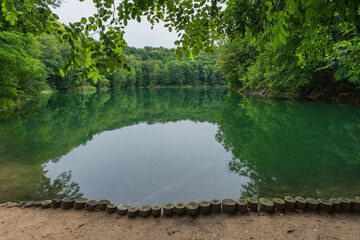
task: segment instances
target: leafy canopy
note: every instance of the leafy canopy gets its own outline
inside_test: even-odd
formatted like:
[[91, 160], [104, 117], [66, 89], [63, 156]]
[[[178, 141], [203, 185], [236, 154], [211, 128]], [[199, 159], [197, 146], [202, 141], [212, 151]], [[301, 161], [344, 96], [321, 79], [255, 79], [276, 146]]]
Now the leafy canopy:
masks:
[[[110, 74], [119, 69], [132, 70], [126, 63], [122, 49], [127, 45], [123, 37], [125, 27], [130, 20], [141, 22], [144, 17], [152, 24], [160, 21], [164, 22], [169, 31], [177, 31], [179, 39], [175, 43], [177, 47], [177, 58], [196, 55], [203, 50], [209, 54], [216, 50], [215, 42], [226, 34], [232, 38], [241, 35], [252, 35], [259, 41], [263, 40], [272, 42], [272, 46], [275, 50], [281, 45], [287, 43], [289, 38], [302, 38], [301, 46], [297, 50], [297, 56], [304, 59], [320, 29], [334, 24], [339, 21], [350, 26], [355, 29], [357, 36], [360, 31], [360, 0], [346, 0], [342, 1], [330, 0], [192, 0], [123, 0], [119, 2], [112, 0], [92, 0], [98, 12], [90, 17], [83, 17], [80, 22], [70, 23], [68, 27], [58, 23], [58, 16], [52, 12], [49, 6], [58, 4], [60, 0], [25, 0], [21, 1], [9, 0], [2, 0], [1, 3], [3, 16], [7, 22], [26, 32], [38, 35], [45, 33], [56, 34], [58, 41], [69, 43], [71, 47], [71, 52], [64, 67], [60, 70], [62, 75], [66, 74], [72, 66], [76, 69], [86, 67], [79, 79], [92, 78], [96, 81], [103, 74]], [[227, 5], [225, 9], [221, 9], [223, 5]], [[94, 38], [98, 35], [99, 39]]]
[[217, 29], [216, 16], [220, 9], [217, 3], [225, 0], [193, 0], [182, 1], [162, 0], [158, 1], [148, 0], [136, 0], [132, 1], [126, 0], [117, 3], [113, 0], [93, 0], [98, 12], [89, 18], [83, 17], [80, 22], [70, 23], [67, 27], [58, 23], [59, 17], [53, 13], [49, 5], [59, 3], [53, 1], [23, 0], [25, 1], [3, 0], [1, 4], [5, 20], [23, 31], [37, 35], [46, 34], [55, 34], [59, 43], [69, 43], [71, 47], [71, 52], [64, 67], [59, 72], [64, 76], [73, 66], [76, 70], [82, 67], [86, 67], [80, 76], [80, 80], [88, 78], [99, 79], [101, 74], [110, 74], [119, 69], [132, 70], [125, 61], [125, 57], [122, 50], [126, 45], [124, 38], [124, 29], [130, 20], [141, 22], [143, 15], [152, 24], [163, 20], [168, 30], [178, 32], [179, 40], [174, 43], [178, 46], [176, 51], [178, 59], [187, 56], [197, 55], [202, 50], [210, 54], [216, 50], [214, 42], [220, 38]]

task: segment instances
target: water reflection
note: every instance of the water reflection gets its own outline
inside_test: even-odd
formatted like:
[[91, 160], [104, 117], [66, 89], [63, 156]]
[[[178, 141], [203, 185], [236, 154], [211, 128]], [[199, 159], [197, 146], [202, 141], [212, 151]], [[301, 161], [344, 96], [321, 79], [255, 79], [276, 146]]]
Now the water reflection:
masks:
[[[256, 97], [242, 96], [224, 89], [139, 89], [114, 92], [54, 94], [47, 100], [7, 116], [3, 115], [0, 121], [0, 201], [15, 201], [61, 197], [66, 195], [99, 198], [108, 198], [119, 202], [125, 194], [139, 204], [154, 202], [160, 203], [159, 198], [169, 201], [178, 199], [183, 201], [214, 197], [265, 196], [303, 195], [310, 196], [354, 195], [360, 193], [360, 108], [356, 106], [346, 106], [324, 103], [284, 100], [266, 100]], [[152, 189], [133, 178], [127, 169], [137, 170], [139, 166], [158, 169], [163, 168], [161, 173], [152, 174], [150, 170], [144, 174], [136, 173], [145, 178], [141, 181], [155, 182]], [[122, 158], [112, 158], [111, 153], [117, 147]], [[101, 146], [107, 150], [98, 152], [102, 157], [91, 151]], [[119, 195], [111, 194], [114, 184], [118, 189]], [[120, 143], [112, 149], [106, 149], [113, 143]], [[153, 137], [159, 135], [168, 133], [155, 141]], [[120, 139], [118, 134], [130, 134]], [[193, 165], [193, 169], [183, 167]], [[100, 168], [108, 163], [107, 168]]]
[[219, 127], [216, 137], [228, 151], [232, 151], [233, 157], [228, 164], [230, 171], [235, 172], [242, 176], [247, 176], [252, 180], [241, 187], [241, 196], [283, 196], [287, 194], [291, 195], [320, 196], [324, 197], [342, 195], [350, 196], [360, 192], [359, 182], [360, 178], [360, 109], [356, 106], [342, 106], [328, 103], [324, 103], [284, 100], [265, 100], [261, 98], [241, 96], [230, 92], [225, 102], [216, 114], [216, 121]]

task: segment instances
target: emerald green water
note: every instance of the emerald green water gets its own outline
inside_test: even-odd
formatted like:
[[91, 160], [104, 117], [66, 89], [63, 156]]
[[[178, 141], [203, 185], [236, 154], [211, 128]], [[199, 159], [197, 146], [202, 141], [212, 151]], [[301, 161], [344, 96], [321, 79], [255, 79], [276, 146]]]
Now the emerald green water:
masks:
[[354, 196], [360, 194], [360, 107], [328, 103], [273, 99], [264, 99], [252, 96], [244, 96], [220, 88], [216, 89], [145, 89], [87, 93], [61, 93], [52, 95], [41, 103], [27, 106], [20, 111], [11, 114], [0, 112], [0, 202], [57, 198], [65, 196], [82, 196], [92, 199], [109, 199], [114, 202], [129, 202], [135, 204], [150, 204], [220, 198], [236, 198], [242, 196], [282, 197], [286, 195], [309, 197]]

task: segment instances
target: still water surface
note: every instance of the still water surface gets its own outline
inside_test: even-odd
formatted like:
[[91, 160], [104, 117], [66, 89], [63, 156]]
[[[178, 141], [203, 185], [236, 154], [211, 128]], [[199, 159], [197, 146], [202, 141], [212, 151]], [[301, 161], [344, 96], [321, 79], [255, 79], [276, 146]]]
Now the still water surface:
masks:
[[282, 197], [286, 195], [302, 195], [306, 197], [354, 196], [360, 194], [360, 108], [356, 106], [289, 100], [264, 99], [256, 97], [242, 96], [224, 89], [140, 89], [80, 94], [76, 93], [54, 94], [39, 104], [27, 107], [21, 111], [11, 114], [1, 113], [0, 126], [0, 201], [15, 201], [35, 199], [49, 199], [66, 196], [82, 196], [92, 199], [109, 199], [114, 202], [128, 202], [139, 205], [172, 202], [219, 198], [236, 198], [242, 196]]

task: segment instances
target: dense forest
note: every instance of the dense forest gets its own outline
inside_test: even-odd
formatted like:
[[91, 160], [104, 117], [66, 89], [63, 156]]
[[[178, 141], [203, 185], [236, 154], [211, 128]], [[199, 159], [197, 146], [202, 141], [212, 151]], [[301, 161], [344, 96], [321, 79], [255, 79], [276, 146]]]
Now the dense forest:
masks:
[[[204, 85], [208, 86], [223, 84], [222, 75], [229, 86], [233, 88], [270, 94], [309, 96], [313, 98], [323, 97], [329, 99], [340, 97], [359, 96], [360, 86], [360, 39], [360, 2], [355, 0], [343, 1], [314, 0], [304, 1], [247, 0], [155, 1], [123, 1], [116, 3], [112, 0], [102, 0], [96, 2], [97, 14], [87, 17], [82, 17], [81, 21], [65, 25], [59, 24], [59, 17], [49, 8], [61, 5], [61, 0], [36, 0], [20, 1], [0, 0], [2, 7], [0, 11], [0, 107], [8, 106], [19, 101], [24, 101], [46, 89], [63, 90], [79, 88], [83, 90], [109, 88], [161, 86]], [[152, 48], [137, 49], [129, 47], [123, 37], [128, 21], [136, 20], [140, 23], [143, 16], [152, 24], [163, 20], [167, 29], [178, 32], [179, 40], [175, 41], [176, 49]]]
[[360, 46], [359, 32], [360, 28], [360, 8], [359, 1], [316, 1], [312, 0], [306, 1], [256, 1], [236, 0], [228, 1], [228, 5], [223, 14], [223, 28], [229, 38], [224, 42], [220, 52], [217, 64], [227, 81], [232, 87], [252, 91], [262, 92], [266, 94], [282, 94], [306, 96], [314, 98], [322, 98], [332, 99], [340, 96], [351, 95], [359, 96], [360, 91], [360, 64], [359, 60]]
[[141, 49], [137, 49], [133, 47], [127, 47], [123, 50], [127, 57], [127, 63], [133, 70], [129, 72], [121, 69], [111, 75], [100, 75], [100, 78], [95, 82], [91, 79], [85, 79], [80, 82], [77, 81], [82, 70], [71, 69], [63, 78], [60, 74], [60, 70], [65, 63], [70, 51], [69, 45], [58, 43], [53, 35], [43, 35], [35, 37], [30, 35], [26, 35], [12, 31], [4, 31], [0, 33], [0, 62], [3, 63], [0, 67], [1, 74], [0, 81], [0, 107], [11, 105], [19, 99], [24, 101], [31, 97], [38, 95], [44, 90], [51, 91], [84, 91], [110, 88], [114, 89], [134, 87], [177, 86], [208, 86], [223, 85], [224, 81], [219, 71], [215, 69], [215, 65], [217, 54], [209, 55], [203, 53], [193, 59], [189, 59], [176, 60], [175, 50], [171, 49], [147, 47]]

